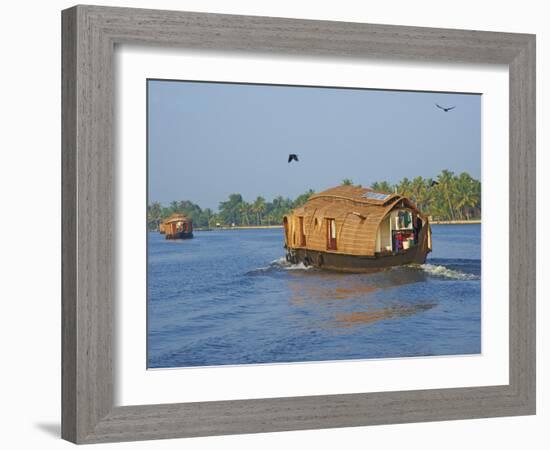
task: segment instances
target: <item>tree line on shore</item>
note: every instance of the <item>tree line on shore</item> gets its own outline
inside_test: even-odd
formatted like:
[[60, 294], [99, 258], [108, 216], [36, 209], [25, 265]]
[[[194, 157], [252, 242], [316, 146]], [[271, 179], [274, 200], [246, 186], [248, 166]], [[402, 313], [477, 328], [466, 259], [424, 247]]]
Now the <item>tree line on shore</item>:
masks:
[[[167, 207], [155, 201], [148, 206], [147, 219], [149, 229], [156, 229], [159, 223], [174, 213], [181, 213], [191, 218], [195, 227], [214, 228], [218, 226], [282, 225], [283, 217], [293, 209], [302, 206], [315, 192], [310, 189], [294, 199], [278, 196], [269, 201], [260, 195], [252, 202], [245, 201], [241, 194], [236, 193], [230, 194], [227, 200], [220, 202], [217, 212], [209, 208], [203, 209], [198, 205], [188, 200], [172, 201]], [[481, 183], [466, 173], [455, 175], [452, 171], [444, 170], [435, 178], [424, 178], [419, 176], [412, 179], [404, 178], [397, 184], [392, 184], [385, 181], [376, 181], [369, 186], [375, 191], [383, 193], [397, 193], [411, 199], [422, 212], [436, 220], [462, 220], [479, 219], [481, 215]], [[341, 184], [354, 185], [352, 179], [344, 179]]]

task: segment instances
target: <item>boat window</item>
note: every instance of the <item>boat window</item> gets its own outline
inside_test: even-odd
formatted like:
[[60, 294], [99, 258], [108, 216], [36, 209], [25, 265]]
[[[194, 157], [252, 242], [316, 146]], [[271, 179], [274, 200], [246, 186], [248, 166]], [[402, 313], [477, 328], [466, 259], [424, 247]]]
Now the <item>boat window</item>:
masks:
[[335, 219], [327, 219], [327, 249], [330, 250], [336, 250], [337, 248], [336, 233], [336, 226]]
[[413, 228], [413, 224], [412, 215], [410, 211], [406, 210], [399, 210], [396, 215], [395, 218], [395, 229], [411, 229]]
[[304, 227], [304, 220], [303, 216], [298, 218], [299, 222], [299, 226], [300, 240], [300, 246], [306, 246], [306, 239]]

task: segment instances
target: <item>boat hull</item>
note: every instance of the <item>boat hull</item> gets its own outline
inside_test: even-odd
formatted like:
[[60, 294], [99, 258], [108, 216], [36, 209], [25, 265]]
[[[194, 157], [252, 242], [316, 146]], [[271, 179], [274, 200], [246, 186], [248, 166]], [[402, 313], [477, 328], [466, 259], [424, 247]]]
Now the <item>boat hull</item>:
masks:
[[166, 233], [165, 238], [170, 240], [183, 239], [188, 239], [193, 238], [193, 233], [191, 232], [178, 232], [170, 234]]
[[386, 269], [395, 266], [411, 264], [424, 264], [426, 260], [427, 255], [431, 250], [428, 245], [426, 228], [422, 230], [418, 244], [409, 249], [389, 254], [383, 254], [372, 256], [354, 255], [325, 251], [321, 251], [304, 248], [287, 248], [286, 260], [294, 264], [302, 263], [306, 266], [311, 266], [326, 270], [345, 272], [371, 272]]

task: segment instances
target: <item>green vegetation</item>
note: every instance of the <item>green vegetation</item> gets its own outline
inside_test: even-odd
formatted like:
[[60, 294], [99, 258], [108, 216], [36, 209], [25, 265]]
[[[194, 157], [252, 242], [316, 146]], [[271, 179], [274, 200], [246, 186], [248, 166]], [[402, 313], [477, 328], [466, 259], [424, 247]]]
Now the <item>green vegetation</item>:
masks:
[[395, 192], [411, 199], [424, 214], [431, 216], [435, 220], [462, 220], [481, 219], [481, 182], [473, 178], [466, 172], [456, 176], [452, 171], [444, 170], [434, 179], [430, 178], [417, 177], [411, 180], [404, 178], [398, 184], [392, 185], [385, 181], [374, 182], [370, 187], [376, 191], [391, 193]]
[[[407, 197], [417, 204], [421, 211], [437, 220], [467, 220], [481, 218], [481, 183], [465, 172], [457, 176], [449, 170], [443, 170], [435, 179], [419, 177], [410, 180], [406, 178], [393, 185], [385, 181], [378, 181], [369, 186], [377, 192], [396, 193]], [[217, 213], [209, 208], [203, 209], [198, 205], [188, 200], [171, 202], [167, 207], [155, 202], [148, 206], [147, 220], [149, 229], [156, 229], [158, 224], [173, 213], [181, 213], [191, 218], [195, 227], [216, 227], [218, 223], [223, 226], [238, 225], [278, 225], [282, 223], [283, 216], [293, 209], [302, 206], [315, 192], [310, 189], [293, 200], [279, 196], [268, 202], [260, 196], [250, 203], [244, 200], [240, 193], [230, 194], [227, 200], [220, 202]], [[353, 181], [348, 178], [342, 180], [342, 185], [354, 185]]]
[[238, 225], [281, 225], [284, 215], [293, 209], [301, 206], [314, 194], [314, 190], [309, 190], [293, 200], [279, 196], [268, 202], [263, 197], [259, 196], [251, 203], [245, 201], [240, 193], [230, 194], [228, 200], [220, 202], [217, 213], [208, 208], [202, 210], [200, 206], [189, 201], [171, 202], [169, 206], [165, 207], [156, 202], [149, 205], [147, 215], [148, 229], [157, 229], [157, 224], [174, 213], [181, 213], [191, 218], [195, 227], [216, 227], [218, 223], [223, 226]]

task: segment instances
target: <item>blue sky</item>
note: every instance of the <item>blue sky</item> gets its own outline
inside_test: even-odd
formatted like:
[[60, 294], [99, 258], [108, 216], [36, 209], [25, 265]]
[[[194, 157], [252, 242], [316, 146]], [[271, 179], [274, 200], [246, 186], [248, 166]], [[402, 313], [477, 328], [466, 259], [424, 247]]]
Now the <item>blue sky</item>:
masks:
[[[167, 204], [173, 200], [190, 200], [202, 206], [214, 209], [232, 193], [241, 193], [248, 202], [260, 195], [269, 200], [278, 195], [293, 198], [311, 188], [317, 191], [339, 184], [344, 177], [366, 186], [381, 179], [396, 183], [404, 177], [434, 177], [444, 168], [458, 173], [466, 171], [479, 180], [481, 160], [481, 95], [303, 87], [148, 80], [148, 141], [149, 200]], [[301, 161], [287, 164], [288, 153], [296, 153]], [[436, 107], [435, 103], [445, 106], [457, 105], [455, 109], [446, 113]]]

